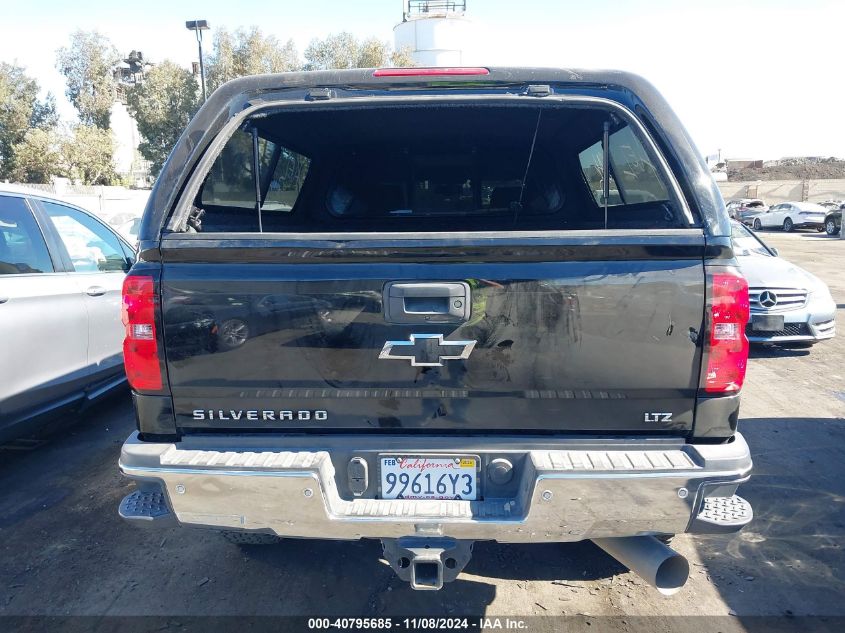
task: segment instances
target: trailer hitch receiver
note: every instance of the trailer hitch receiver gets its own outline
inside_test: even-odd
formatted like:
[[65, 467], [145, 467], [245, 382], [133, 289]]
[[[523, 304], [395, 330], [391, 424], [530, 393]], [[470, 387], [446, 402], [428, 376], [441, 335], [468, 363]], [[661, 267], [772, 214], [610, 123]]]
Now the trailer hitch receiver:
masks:
[[414, 590], [439, 590], [444, 583], [453, 581], [471, 558], [473, 541], [461, 541], [449, 538], [437, 538], [409, 536], [396, 539], [382, 539], [384, 557], [402, 580], [408, 581]]

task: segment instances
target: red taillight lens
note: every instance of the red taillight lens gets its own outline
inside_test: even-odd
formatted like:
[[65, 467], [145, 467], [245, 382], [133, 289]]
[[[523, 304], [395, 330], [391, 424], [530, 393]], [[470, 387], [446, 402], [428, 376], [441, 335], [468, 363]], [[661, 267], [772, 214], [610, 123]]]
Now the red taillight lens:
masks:
[[373, 72], [373, 77], [403, 77], [426, 76], [460, 76], [489, 75], [489, 69], [481, 67], [428, 67], [424, 68], [414, 67], [403, 67], [399, 68], [386, 68], [378, 69]]
[[744, 381], [749, 350], [749, 345], [745, 332], [746, 325], [749, 318], [749, 306], [748, 285], [743, 277], [735, 273], [717, 273], [710, 277], [712, 284], [712, 298], [709, 340], [704, 390], [709, 393], [727, 393], [739, 391]]
[[155, 330], [155, 298], [153, 277], [144, 275], [129, 275], [124, 280], [122, 296], [122, 320], [126, 328], [124, 343], [124, 359], [126, 375], [132, 388], [138, 390], [162, 390], [162, 377]]

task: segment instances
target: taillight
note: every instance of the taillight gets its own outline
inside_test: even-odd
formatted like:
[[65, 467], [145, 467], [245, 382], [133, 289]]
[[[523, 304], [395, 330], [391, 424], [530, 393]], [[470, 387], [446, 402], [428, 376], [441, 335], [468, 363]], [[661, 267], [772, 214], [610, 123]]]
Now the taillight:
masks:
[[398, 68], [384, 68], [378, 69], [373, 72], [373, 77], [403, 77], [426, 76], [460, 76], [489, 75], [489, 69], [481, 67], [400, 67]]
[[749, 349], [749, 344], [745, 332], [746, 325], [749, 319], [749, 306], [748, 285], [745, 279], [737, 273], [720, 272], [709, 276], [712, 286], [712, 298], [710, 320], [709, 344], [706, 351], [707, 365], [704, 381], [704, 391], [710, 393], [725, 393], [738, 392], [742, 386], [746, 371]]
[[122, 297], [122, 320], [125, 326], [124, 351], [124, 361], [127, 378], [132, 388], [138, 390], [162, 390], [162, 378], [156, 338], [154, 281], [152, 276], [142, 275], [129, 275], [124, 279]]

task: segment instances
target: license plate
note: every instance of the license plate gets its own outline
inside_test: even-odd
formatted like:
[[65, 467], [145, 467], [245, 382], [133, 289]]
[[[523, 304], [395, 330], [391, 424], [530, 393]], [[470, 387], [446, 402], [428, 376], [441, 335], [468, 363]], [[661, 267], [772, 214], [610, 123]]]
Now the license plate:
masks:
[[752, 315], [752, 331], [780, 331], [784, 329], [784, 315]]
[[380, 468], [381, 498], [386, 499], [429, 499], [452, 500], [476, 500], [478, 496], [478, 458], [473, 456], [380, 456]]

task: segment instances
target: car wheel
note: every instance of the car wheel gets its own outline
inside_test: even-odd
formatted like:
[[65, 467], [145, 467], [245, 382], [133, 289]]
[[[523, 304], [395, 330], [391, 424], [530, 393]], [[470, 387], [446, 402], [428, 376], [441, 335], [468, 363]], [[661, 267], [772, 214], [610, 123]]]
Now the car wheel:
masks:
[[825, 226], [825, 230], [828, 235], [834, 236], [839, 233], [835, 225], [835, 221], [831, 218], [826, 221]]
[[783, 231], [787, 232], [791, 232], [793, 230], [794, 226], [792, 221], [790, 218], [786, 218], [783, 223]]
[[762, 226], [762, 225], [759, 219], [754, 219], [753, 224], [752, 226], [755, 231], [757, 231], [761, 230]]
[[239, 545], [270, 545], [279, 543], [281, 541], [280, 537], [271, 534], [250, 532], [230, 531], [223, 531], [222, 534], [225, 539], [231, 543]]
[[249, 336], [249, 327], [245, 322], [239, 319], [230, 319], [225, 321], [220, 325], [217, 335], [219, 349], [226, 350], [230, 350], [239, 347], [245, 343]]

